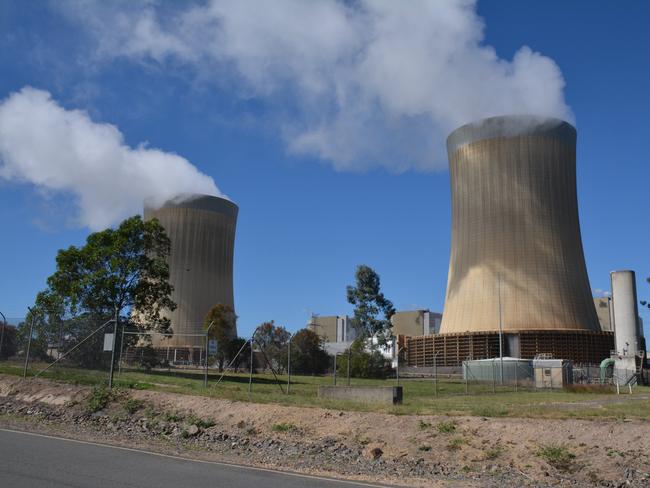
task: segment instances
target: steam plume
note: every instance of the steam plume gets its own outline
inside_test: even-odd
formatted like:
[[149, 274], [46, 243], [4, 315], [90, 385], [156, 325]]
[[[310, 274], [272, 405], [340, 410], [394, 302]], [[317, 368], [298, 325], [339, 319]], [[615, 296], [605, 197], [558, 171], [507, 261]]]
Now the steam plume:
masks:
[[141, 145], [133, 148], [126, 145], [118, 128], [110, 124], [93, 122], [85, 111], [67, 110], [56, 103], [46, 91], [26, 87], [0, 102], [0, 179], [33, 184], [41, 191], [69, 194], [73, 195], [78, 209], [77, 224], [96, 230], [104, 228], [127, 216], [140, 213], [144, 197], [154, 196], [153, 202], [161, 202], [179, 193], [202, 193], [221, 195], [212, 178], [200, 172], [183, 157]]
[[475, 0], [415, 0], [403, 3], [394, 0], [322, 1], [278, 0], [256, 2], [235, 0], [211, 0], [171, 7], [154, 2], [59, 2], [55, 4], [86, 30], [96, 43], [92, 48], [97, 60], [124, 58], [173, 68], [180, 64], [193, 70], [203, 80], [212, 80], [216, 89], [264, 100], [278, 124], [290, 152], [317, 156], [332, 163], [337, 169], [362, 169], [376, 165], [399, 171], [410, 168], [433, 169], [445, 166], [444, 139], [456, 127], [485, 117], [515, 113], [528, 113], [574, 121], [563, 95], [564, 79], [555, 61], [523, 45], [510, 60], [500, 58], [492, 47], [484, 43], [483, 21], [477, 14]]

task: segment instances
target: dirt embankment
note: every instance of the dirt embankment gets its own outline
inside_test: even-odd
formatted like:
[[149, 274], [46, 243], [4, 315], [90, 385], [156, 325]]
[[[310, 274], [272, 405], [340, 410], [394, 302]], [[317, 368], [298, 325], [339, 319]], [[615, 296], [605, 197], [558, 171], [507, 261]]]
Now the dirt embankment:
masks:
[[466, 486], [470, 487], [541, 486], [650, 486], [650, 423], [641, 421], [569, 420], [428, 416], [407, 416], [246, 403], [148, 391], [128, 391], [109, 397], [88, 388], [39, 380], [22, 381], [18, 378], [0, 375], [0, 425], [59, 433], [67, 436], [174, 453], [196, 458], [221, 460], [333, 476], [412, 486]]

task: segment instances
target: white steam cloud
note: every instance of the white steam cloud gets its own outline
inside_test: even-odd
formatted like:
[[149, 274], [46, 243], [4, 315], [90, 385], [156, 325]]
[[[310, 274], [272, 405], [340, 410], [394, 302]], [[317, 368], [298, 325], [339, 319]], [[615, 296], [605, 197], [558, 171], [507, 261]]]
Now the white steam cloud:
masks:
[[154, 201], [159, 203], [179, 193], [202, 193], [221, 195], [212, 178], [201, 173], [183, 157], [141, 145], [135, 148], [126, 145], [118, 128], [110, 124], [93, 122], [86, 112], [75, 110], [67, 110], [56, 103], [46, 91], [26, 87], [0, 102], [0, 179], [33, 184], [41, 191], [72, 194], [78, 209], [77, 224], [98, 230], [115, 223], [121, 218], [141, 212], [144, 198], [154, 196]]
[[574, 120], [563, 96], [564, 79], [555, 61], [523, 45], [510, 60], [500, 58], [492, 47], [484, 44], [483, 21], [477, 14], [475, 0], [414, 0], [407, 2], [388, 0], [337, 1], [273, 0], [265, 1], [211, 0], [187, 4], [86, 1], [54, 3], [93, 36], [96, 60], [123, 58], [174, 68], [180, 65], [191, 68], [199, 78], [244, 98], [256, 97], [267, 102], [291, 153], [315, 155], [332, 163], [337, 169], [362, 169], [377, 165], [398, 171], [410, 168], [431, 169], [445, 167], [444, 141], [449, 132], [459, 126], [488, 116], [523, 113]]

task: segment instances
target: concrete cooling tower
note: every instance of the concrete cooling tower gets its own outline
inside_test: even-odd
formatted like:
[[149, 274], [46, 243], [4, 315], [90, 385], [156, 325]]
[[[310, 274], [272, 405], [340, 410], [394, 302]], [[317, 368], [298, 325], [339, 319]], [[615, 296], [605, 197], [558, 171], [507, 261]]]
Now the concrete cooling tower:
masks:
[[171, 250], [169, 258], [170, 282], [174, 289], [172, 298], [177, 305], [176, 309], [167, 315], [171, 320], [174, 336], [169, 339], [154, 340], [154, 347], [205, 348], [205, 339], [198, 336], [204, 333], [203, 322], [207, 313], [215, 304], [220, 303], [234, 308], [233, 283], [233, 263], [235, 235], [238, 207], [233, 202], [219, 197], [204, 195], [181, 195], [155, 208], [145, 202], [144, 219], [148, 220], [156, 218], [165, 229], [171, 241]]
[[594, 305], [586, 269], [579, 226], [576, 189], [576, 129], [561, 120], [510, 116], [491, 118], [459, 128], [450, 135], [447, 142], [449, 155], [452, 202], [452, 239], [447, 291], [441, 333], [496, 330], [513, 331], [535, 329], [596, 331], [600, 329]]
[[601, 331], [594, 304], [585, 264], [578, 217], [576, 179], [576, 129], [562, 120], [525, 116], [502, 116], [483, 120], [460, 127], [448, 137], [447, 144], [449, 158], [452, 202], [452, 238], [445, 306], [439, 335], [413, 339], [409, 347], [409, 365], [430, 366], [434, 351], [445, 365], [456, 365], [468, 358], [478, 359], [506, 355], [529, 358], [542, 353], [583, 363], [595, 363], [608, 356], [613, 346], [613, 333]]

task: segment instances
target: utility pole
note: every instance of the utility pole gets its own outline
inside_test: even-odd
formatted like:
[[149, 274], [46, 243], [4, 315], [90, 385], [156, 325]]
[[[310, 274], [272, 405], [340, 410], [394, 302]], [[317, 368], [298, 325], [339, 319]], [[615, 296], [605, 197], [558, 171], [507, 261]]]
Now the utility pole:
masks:
[[112, 389], [113, 382], [115, 353], [117, 332], [119, 319], [118, 314], [118, 309], [115, 305], [114, 314], [114, 327], [112, 341], [111, 354], [111, 358], [109, 376], [108, 388]]
[[351, 365], [350, 367], [351, 359], [351, 344], [349, 348], [348, 346], [347, 363], [347, 386], [350, 386], [350, 371]]
[[31, 315], [30, 332], [29, 330], [28, 342], [25, 360], [23, 374], [23, 378], [26, 378], [27, 370], [29, 362], [30, 353], [34, 322], [35, 320], [35, 314], [32, 309], [28, 307], [28, 311], [29, 311]]

